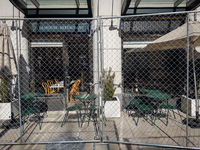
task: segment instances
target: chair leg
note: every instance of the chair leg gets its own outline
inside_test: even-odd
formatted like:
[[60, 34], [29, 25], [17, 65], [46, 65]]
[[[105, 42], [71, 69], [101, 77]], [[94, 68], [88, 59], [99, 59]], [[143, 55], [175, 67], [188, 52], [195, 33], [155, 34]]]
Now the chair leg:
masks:
[[24, 130], [25, 118], [26, 117], [22, 116], [22, 125], [23, 125], [22, 129], [22, 133], [24, 133]]
[[138, 117], [136, 123], [136, 127], [138, 125], [139, 119], [141, 113], [140, 109], [139, 112]]
[[169, 109], [168, 109], [167, 113], [166, 126], [168, 125], [168, 121]]
[[182, 120], [182, 118], [178, 109], [177, 110], [179, 115], [181, 120]]
[[38, 114], [37, 116], [39, 127], [40, 131], [41, 129], [40, 120], [40, 116]]
[[89, 114], [88, 123], [88, 127], [91, 119], [92, 110], [90, 110]]
[[174, 111], [172, 110], [175, 120], [176, 119]]
[[153, 113], [151, 109], [151, 119], [152, 125], [154, 125], [153, 118]]
[[[80, 127], [79, 116], [79, 112], [77, 111], [78, 124], [79, 128]], [[80, 113], [81, 115], [81, 112]]]
[[66, 120], [69, 112], [68, 110], [65, 114], [64, 118], [62, 122], [61, 127], [63, 126], [64, 122], [66, 122]]

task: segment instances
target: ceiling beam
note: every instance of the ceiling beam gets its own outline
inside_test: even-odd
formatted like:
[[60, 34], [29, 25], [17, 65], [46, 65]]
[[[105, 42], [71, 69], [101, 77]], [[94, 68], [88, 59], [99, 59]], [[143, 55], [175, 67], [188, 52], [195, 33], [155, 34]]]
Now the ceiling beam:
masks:
[[122, 12], [121, 10], [122, 16], [124, 13], [125, 15], [127, 11], [131, 2], [131, 0], [124, 0], [124, 1], [121, 8], [122, 8]]
[[87, 0], [88, 11], [88, 15], [92, 16], [92, 7], [91, 0]]
[[27, 3], [26, 3], [22, 0], [17, 0], [18, 2], [16, 3], [20, 4], [20, 6], [24, 7], [22, 8], [27, 8]]
[[38, 9], [40, 5], [37, 1], [38, 0], [31, 0], [32, 4], [33, 3]]
[[136, 0], [135, 4], [135, 8], [138, 7], [139, 3], [140, 5], [141, 0]]
[[178, 0], [174, 3], [174, 7], [178, 7], [184, 0]]
[[186, 3], [186, 7], [188, 7], [196, 0], [191, 0]]
[[26, 14], [27, 4], [22, 0], [9, 0], [14, 6], [24, 14]]
[[80, 4], [79, 0], [75, 0], [77, 7], [78, 9], [80, 5]]
[[187, 10], [192, 10], [193, 8], [193, 10], [200, 6], [200, 0], [191, 0], [186, 3]]

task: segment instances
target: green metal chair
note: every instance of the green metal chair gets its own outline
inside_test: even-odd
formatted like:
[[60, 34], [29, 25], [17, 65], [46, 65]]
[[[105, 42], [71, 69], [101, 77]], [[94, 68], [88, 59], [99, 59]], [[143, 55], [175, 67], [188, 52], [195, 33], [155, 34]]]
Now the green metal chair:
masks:
[[[173, 112], [173, 115], [174, 115], [174, 119], [176, 119], [175, 114], [174, 114], [174, 110], [177, 110], [178, 113], [182, 121], [182, 118], [178, 109], [176, 106], [168, 105], [167, 104], [162, 105], [159, 108], [161, 114], [162, 109], [164, 109], [167, 110], [167, 116], [166, 116], [166, 127], [168, 124], [169, 113], [171, 113], [169, 112], [171, 110]], [[158, 117], [160, 119], [160, 116], [158, 115], [159, 117]], [[155, 120], [156, 120], [156, 117], [155, 117]], [[157, 115], [156, 115], [157, 116]]]
[[126, 109], [126, 113], [127, 112], [129, 117], [130, 117], [132, 110], [143, 101], [140, 99], [132, 99], [132, 101], [131, 99], [129, 103], [130, 105], [129, 109]]
[[22, 96], [21, 101], [21, 118], [23, 127], [22, 132], [24, 132], [24, 125], [27, 120], [28, 120], [27, 115], [29, 118], [29, 115], [35, 114], [37, 117], [37, 122], [39, 126], [39, 129], [41, 129], [40, 120], [40, 103], [38, 99], [36, 97], [35, 99], [31, 98], [23, 98]]
[[[149, 105], [137, 105], [136, 108], [137, 106], [137, 111], [139, 111], [137, 121], [135, 121], [136, 123], [136, 127], [138, 124], [139, 120], [141, 113], [141, 112], [148, 111], [152, 112], [151, 113], [151, 118], [152, 126], [154, 124], [153, 119], [153, 107]], [[146, 121], [148, 118], [147, 113], [145, 112], [144, 114], [146, 117]], [[133, 119], [135, 120], [135, 116]]]
[[[76, 111], [78, 120], [78, 125], [80, 128], [79, 118], [81, 118], [81, 111], [82, 107], [80, 106], [72, 106], [68, 107], [67, 100], [66, 101], [66, 96], [64, 94], [60, 93], [60, 100], [63, 105], [64, 109], [65, 107], [66, 112], [64, 116], [64, 118], [61, 125], [61, 128], [66, 121], [67, 121], [67, 117], [68, 117], [70, 111]], [[63, 99], [64, 97], [64, 101], [63, 103]]]

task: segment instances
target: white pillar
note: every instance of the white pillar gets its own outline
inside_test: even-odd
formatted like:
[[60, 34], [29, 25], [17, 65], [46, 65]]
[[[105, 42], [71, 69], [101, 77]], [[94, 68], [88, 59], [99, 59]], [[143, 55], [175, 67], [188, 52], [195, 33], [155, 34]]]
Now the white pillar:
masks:
[[[103, 66], [105, 70], [109, 70], [109, 66], [110, 67], [112, 68], [112, 72], [115, 72], [115, 77], [114, 84], [117, 84], [122, 83], [122, 68], [121, 47], [121, 37], [119, 36], [121, 31], [120, 30], [120, 20], [118, 17], [117, 19], [113, 19], [113, 27], [116, 29], [111, 30], [110, 28], [112, 19], [102, 19], [102, 34], [103, 40], [101, 41], [103, 52]], [[99, 16], [104, 17], [117, 16], [121, 16], [121, 0], [113, 0], [113, 12], [112, 9], [112, 0], [99, 0], [95, 0], [93, 4], [93, 17], [96, 18]], [[98, 54], [97, 49], [97, 34], [95, 33], [93, 38], [94, 44], [93, 49], [94, 59], [94, 82], [97, 83], [98, 79], [98, 68], [97, 63], [98, 65], [97, 58]], [[121, 94], [121, 91], [122, 92], [120, 88], [116, 88], [115, 94]], [[97, 23], [96, 20], [93, 25], [93, 30], [97, 29]], [[98, 92], [96, 88], [95, 89], [95, 93], [97, 93]], [[99, 12], [96, 11], [100, 10], [99, 11]], [[99, 3], [99, 8], [98, 6]]]

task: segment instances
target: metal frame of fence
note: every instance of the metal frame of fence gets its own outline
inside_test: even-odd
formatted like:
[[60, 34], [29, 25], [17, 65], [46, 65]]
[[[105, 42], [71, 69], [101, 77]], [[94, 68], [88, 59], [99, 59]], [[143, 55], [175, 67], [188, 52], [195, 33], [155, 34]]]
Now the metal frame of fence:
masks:
[[[15, 43], [17, 55], [16, 59], [17, 65], [17, 69], [18, 75], [17, 73], [18, 91], [18, 97], [20, 128], [20, 133], [19, 138], [16, 143], [15, 141], [10, 142], [6, 142], [0, 141], [0, 145], [9, 145], [38, 144], [61, 143], [65, 144], [78, 143], [109, 143], [134, 145], [151, 146], [171, 148], [184, 149], [199, 149], [199, 145], [195, 147], [188, 145], [189, 141], [189, 136], [190, 131], [188, 123], [189, 113], [188, 115], [189, 109], [189, 100], [188, 100], [190, 89], [190, 77], [189, 50], [190, 41], [189, 36], [189, 15], [195, 13], [199, 13], [199, 11], [190, 11], [192, 12], [164, 13], [157, 14], [139, 15], [130, 16], [112, 17], [86, 18], [79, 18], [81, 19], [73, 18], [42, 18], [32, 19], [28, 18], [20, 19], [1, 18], [0, 20], [15, 21], [16, 28], [15, 35]], [[105, 82], [105, 78], [103, 76], [104, 71], [106, 62], [105, 63], [105, 58], [109, 56], [105, 54], [106, 45], [105, 47], [106, 40], [104, 36], [112, 36], [111, 32], [107, 35], [106, 31], [104, 31], [104, 25], [107, 27], [111, 19], [118, 20], [121, 25], [120, 19], [134, 20], [134, 18], [138, 19], [140, 17], [149, 17], [153, 16], [158, 17], [164, 15], [168, 15], [175, 16], [179, 14], [184, 14], [186, 19], [187, 27], [187, 46], [186, 50], [187, 58], [187, 70], [186, 68], [187, 74], [187, 88], [186, 93], [187, 99], [186, 126], [185, 145], [177, 145], [179, 146], [174, 145], [157, 143], [152, 142], [153, 144], [142, 142], [128, 142], [117, 140], [118, 141], [110, 140], [106, 139], [106, 135], [105, 133], [109, 129], [106, 127], [102, 118], [104, 107], [104, 102], [103, 104], [104, 96], [104, 90], [103, 90]], [[91, 63], [96, 63], [97, 69], [96, 68], [97, 74], [96, 78], [97, 80], [97, 85], [96, 89], [97, 93], [97, 100], [96, 102], [98, 106], [97, 115], [98, 113], [98, 120], [97, 124], [98, 128], [98, 134], [96, 135], [94, 140], [72, 141], [62, 141], [58, 142], [52, 141], [26, 141], [24, 142], [23, 138], [24, 134], [22, 128], [22, 119], [21, 115], [22, 109], [21, 99], [20, 98], [22, 94], [20, 93], [21, 89], [20, 82], [20, 68], [19, 61], [20, 57], [19, 50], [19, 44], [21, 45], [23, 43], [19, 43], [19, 36], [21, 36], [18, 32], [27, 32], [20, 29], [18, 21], [30, 22], [35, 21], [41, 22], [44, 21], [56, 23], [56, 21], [67, 23], [68, 22], [76, 22], [77, 20], [82, 21], [93, 21], [93, 27], [92, 36], [96, 36], [94, 37], [92, 42], [93, 46], [90, 48], [94, 54], [94, 44], [96, 47], [96, 52], [92, 58], [97, 60]], [[124, 88], [124, 83], [122, 83], [122, 98], [126, 94]], [[195, 94], [197, 98], [197, 86], [195, 83]], [[194, 79], [192, 80], [196, 80], [196, 75], [194, 70]], [[120, 30], [120, 33], [122, 29], [118, 29], [116, 33]], [[123, 57], [123, 53], [121, 53], [121, 57]], [[120, 28], [122, 26], [116, 26]], [[198, 140], [198, 134], [197, 136], [197, 142]], [[94, 25], [96, 22], [96, 26]], [[122, 59], [122, 63], [124, 63]]]

